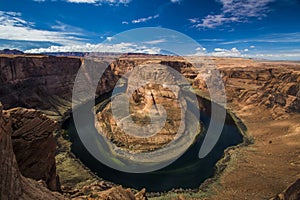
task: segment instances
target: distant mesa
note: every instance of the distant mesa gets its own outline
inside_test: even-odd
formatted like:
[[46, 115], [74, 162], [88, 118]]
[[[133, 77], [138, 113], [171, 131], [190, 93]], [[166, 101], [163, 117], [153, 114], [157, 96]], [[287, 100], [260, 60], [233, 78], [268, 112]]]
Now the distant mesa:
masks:
[[2, 49], [4, 50], [0, 50], [0, 54], [8, 54], [21, 55], [25, 53], [21, 51], [16, 49], [11, 49], [13, 50], [7, 49]]

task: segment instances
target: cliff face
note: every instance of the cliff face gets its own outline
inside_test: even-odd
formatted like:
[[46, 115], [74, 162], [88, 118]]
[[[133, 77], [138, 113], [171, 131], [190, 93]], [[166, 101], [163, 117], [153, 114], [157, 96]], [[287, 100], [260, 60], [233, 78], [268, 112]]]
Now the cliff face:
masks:
[[[300, 87], [300, 71], [297, 64], [290, 63], [266, 63], [240, 59], [212, 58], [208, 58], [200, 60], [194, 59], [194, 62], [202, 66], [198, 70], [190, 63], [180, 58], [173, 57], [147, 56], [130, 56], [126, 57], [122, 57], [116, 61], [111, 62], [100, 81], [96, 93], [99, 95], [111, 91], [114, 87], [120, 76], [140, 65], [145, 64], [150, 62], [170, 66], [181, 73], [192, 82], [195, 87], [205, 92], [207, 88], [202, 75], [208, 76], [213, 81], [213, 74], [209, 69], [209, 65], [202, 64], [208, 61], [219, 69], [224, 81], [227, 95], [228, 102], [241, 107], [252, 105], [253, 106], [262, 106], [272, 110], [275, 119], [284, 114], [283, 112], [300, 112], [300, 95], [299, 91]], [[0, 99], [5, 109], [20, 106], [20, 107], [33, 108], [44, 111], [48, 115], [63, 115], [71, 106], [72, 90], [76, 74], [82, 63], [81, 58], [75, 58], [39, 56], [4, 56], [0, 58], [0, 91], [1, 95]]]
[[[52, 200], [64, 199], [62, 196], [54, 192], [49, 191], [42, 182], [37, 182], [30, 179], [22, 176], [20, 171], [18, 165], [15, 155], [13, 151], [13, 147], [11, 139], [11, 135], [13, 134], [13, 130], [11, 116], [6, 113], [3, 113], [3, 108], [0, 103], [0, 200], [12, 200], [23, 199], [27, 200], [34, 199], [40, 199], [40, 198]], [[35, 161], [39, 162], [38, 160]]]
[[299, 93], [300, 87], [300, 72], [299, 68], [297, 70], [280, 66], [265, 65], [263, 64], [253, 69], [246, 68], [226, 69], [221, 69], [225, 81], [227, 96], [229, 101], [238, 104], [240, 108], [247, 108], [247, 106], [261, 106], [271, 110], [273, 119], [277, 119], [281, 117], [287, 117], [286, 112], [291, 112], [300, 113], [299, 107], [300, 103]]
[[58, 128], [56, 123], [38, 111], [31, 109], [15, 108], [4, 112], [6, 115], [10, 116], [11, 120], [12, 134], [11, 133], [13, 148], [19, 168], [19, 169], [23, 176], [37, 180], [41, 180], [45, 181], [49, 189], [55, 191], [59, 190], [58, 180], [56, 174], [55, 156], [56, 150], [56, 142], [52, 133]]
[[[64, 199], [59, 194], [51, 193], [46, 187], [52, 190], [57, 190], [59, 188], [55, 162], [56, 144], [53, 134], [57, 127], [56, 123], [43, 114], [59, 120], [71, 107], [72, 90], [77, 72], [83, 61], [78, 58], [71, 58], [40, 56], [0, 56], [0, 99], [6, 109], [11, 109], [2, 112], [2, 105], [0, 123], [1, 127], [0, 134], [1, 164], [0, 179], [1, 199], [41, 199]], [[97, 91], [98, 95], [112, 90], [119, 77], [118, 73], [114, 70], [114, 63], [106, 71], [99, 84]], [[143, 195], [135, 198], [131, 191], [126, 191], [121, 188], [113, 188], [107, 192], [102, 190], [96, 192], [93, 186], [91, 190], [103, 199], [109, 199], [111, 195], [119, 196], [125, 199], [144, 199]], [[87, 191], [82, 191], [75, 197], [82, 198], [87, 198], [90, 196]], [[124, 72], [128, 70], [121, 67]], [[38, 182], [31, 179], [40, 180]]]
[[11, 131], [12, 133], [11, 123], [9, 119], [4, 116], [2, 112], [3, 108], [1, 104], [0, 105], [0, 173], [0, 182], [1, 180], [0, 187], [0, 198], [3, 199], [16, 199], [22, 194], [21, 183], [21, 177], [15, 157], [13, 150], [11, 139]]
[[[300, 101], [299, 97], [300, 85], [300, 68], [299, 64], [293, 63], [285, 63], [275, 62], [271, 63], [265, 62], [257, 62], [243, 59], [213, 58], [206, 58], [209, 62], [205, 64], [205, 59], [201, 61], [194, 60], [196, 66], [198, 62], [200, 67], [198, 70], [186, 61], [162, 61], [162, 63], [172, 67], [181, 72], [184, 76], [192, 81], [194, 87], [199, 89], [205, 94], [209, 96], [209, 94], [206, 83], [202, 77], [208, 77], [207, 81], [212, 81], [214, 85], [218, 86], [219, 82], [214, 78], [215, 74], [209, 65], [214, 65], [219, 71], [225, 86], [227, 101], [230, 105], [230, 107], [236, 107], [239, 109], [246, 109], [257, 106], [265, 108], [271, 111], [273, 119], [278, 119], [281, 117], [287, 117], [286, 112], [299, 113]], [[200, 65], [202, 61], [204, 65]]]
[[77, 72], [81, 64], [81, 60], [78, 58], [71, 58], [39, 56], [4, 56], [0, 58], [0, 87], [1, 101], [5, 109], [16, 107], [34, 108], [41, 110], [47, 110], [48, 114], [58, 115], [63, 114], [67, 108], [71, 106], [70, 102], [73, 83]]

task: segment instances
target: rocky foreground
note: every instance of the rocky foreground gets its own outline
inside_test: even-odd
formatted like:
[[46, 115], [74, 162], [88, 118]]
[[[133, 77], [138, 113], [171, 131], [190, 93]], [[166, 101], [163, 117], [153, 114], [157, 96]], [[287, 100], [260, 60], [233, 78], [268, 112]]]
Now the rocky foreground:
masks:
[[[133, 55], [122, 57], [111, 63], [100, 81], [96, 93], [100, 95], [112, 90], [115, 84], [122, 75], [139, 65], [152, 62], [170, 66], [184, 75], [203, 96], [210, 97], [202, 74], [217, 85], [221, 83], [214, 82], [214, 70], [208, 66], [216, 66], [220, 72], [225, 85], [227, 100], [227, 107], [233, 112], [244, 122], [248, 129], [247, 134], [254, 142], [249, 146], [232, 149], [227, 152], [230, 158], [224, 171], [218, 175], [217, 181], [210, 183], [208, 180], [197, 194], [165, 194], [161, 199], [269, 199], [273, 197], [277, 199], [299, 199], [299, 183], [295, 181], [300, 178], [300, 64], [291, 62], [275, 62], [257, 61], [234, 58], [189, 58], [196, 63], [208, 63], [207, 67], [196, 69], [190, 62], [178, 57]], [[76, 74], [83, 61], [79, 58], [21, 55], [1, 55], [0, 60], [0, 99], [2, 103], [0, 115], [0, 182], [1, 199], [61, 199], [66, 198], [89, 199], [144, 199], [144, 191], [137, 192], [97, 180], [89, 173], [74, 159], [69, 151], [68, 144], [61, 136], [60, 123], [68, 116], [71, 106], [71, 100], [72, 90]], [[76, 170], [69, 170], [64, 166], [78, 166]], [[85, 173], [85, 178], [79, 175]]]

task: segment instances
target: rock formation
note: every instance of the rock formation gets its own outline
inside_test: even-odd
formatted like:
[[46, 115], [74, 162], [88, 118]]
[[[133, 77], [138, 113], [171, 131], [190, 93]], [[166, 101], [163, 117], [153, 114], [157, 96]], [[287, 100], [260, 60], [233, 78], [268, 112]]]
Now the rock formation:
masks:
[[[113, 108], [116, 112], [112, 112], [112, 106], [109, 102], [104, 109], [97, 114], [96, 126], [101, 134], [102, 132], [108, 139], [112, 141], [118, 146], [129, 150], [145, 152], [155, 150], [162, 147], [174, 140], [175, 136], [180, 137], [184, 131], [186, 113], [181, 111], [186, 109], [186, 102], [181, 96], [180, 86], [176, 85], [177, 81], [171, 71], [157, 64], [140, 66], [129, 78], [126, 92], [129, 97], [127, 105], [124, 98], [116, 97], [121, 100], [115, 100], [114, 104], [118, 104]], [[124, 110], [129, 104], [129, 111]], [[166, 85], [159, 84], [160, 82]]]
[[11, 117], [7, 114], [3, 114], [3, 108], [0, 103], [0, 182], [0, 200], [10, 200], [25, 199], [23, 200], [40, 199], [54, 200], [65, 199], [60, 195], [58, 193], [52, 192], [46, 188], [42, 181], [41, 182], [37, 182], [21, 175], [15, 155], [13, 151], [13, 147], [11, 139], [11, 136], [13, 132]]
[[56, 155], [56, 142], [54, 138], [54, 132], [58, 127], [54, 121], [50, 119], [40, 112], [32, 109], [16, 108], [3, 112], [11, 118], [12, 134], [11, 133], [13, 148], [19, 168], [23, 176], [37, 180], [41, 180], [45, 181], [49, 189], [56, 191], [60, 189], [58, 184], [58, 177], [56, 176], [55, 153]]
[[0, 182], [1, 180], [0, 189], [1, 199], [16, 199], [22, 194], [21, 185], [21, 177], [15, 157], [13, 151], [11, 139], [11, 135], [10, 135], [12, 131], [11, 124], [10, 120], [5, 117], [4, 117], [2, 112], [3, 108], [1, 104], [0, 107], [0, 150], [1, 154], [0, 159]]
[[124, 189], [119, 186], [105, 186], [105, 183], [97, 183], [86, 186], [76, 191], [71, 195], [65, 197], [58, 193], [49, 191], [47, 187], [53, 190], [57, 190], [57, 186], [54, 155], [55, 155], [55, 143], [52, 132], [57, 126], [54, 122], [39, 112], [34, 110], [29, 110], [22, 108], [17, 108], [3, 112], [2, 104], [0, 104], [0, 200], [15, 200], [22, 199], [26, 200], [39, 199], [53, 200], [70, 199], [86, 199], [88, 198], [106, 200], [145, 200], [144, 190], [136, 194], [129, 189]]
[[300, 198], [300, 179], [299, 179], [296, 181], [285, 190], [281, 193], [275, 197], [270, 200], [299, 200]]
[[[210, 65], [214, 65], [221, 75], [226, 89], [227, 102], [234, 106], [241, 108], [249, 106], [262, 106], [268, 109], [272, 110], [273, 117], [274, 119], [285, 116], [285, 112], [293, 112], [299, 113], [299, 104], [300, 74], [299, 64], [293, 63], [279, 63], [258, 62], [240, 59], [216, 58], [205, 58], [212, 61], [206, 63], [206, 60], [196, 59], [193, 61], [195, 66], [199, 66], [199, 68], [192, 67], [187, 61], [163, 61], [161, 62], [176, 69], [192, 81], [194, 87], [199, 89], [209, 96], [209, 92], [207, 86], [203, 77], [204, 77], [218, 85], [218, 84], [214, 78], [215, 75], [211, 69]], [[202, 61], [204, 65], [200, 65]]]
[[83, 189], [70, 191], [70, 195], [73, 200], [93, 199], [106, 200], [146, 200], [145, 194], [145, 190], [144, 189], [139, 192], [138, 191], [135, 195], [130, 189], [124, 189], [124, 188], [120, 186], [110, 187], [105, 187], [103, 182], [99, 182], [101, 183], [93, 183], [87, 186], [85, 186], [82, 188]]

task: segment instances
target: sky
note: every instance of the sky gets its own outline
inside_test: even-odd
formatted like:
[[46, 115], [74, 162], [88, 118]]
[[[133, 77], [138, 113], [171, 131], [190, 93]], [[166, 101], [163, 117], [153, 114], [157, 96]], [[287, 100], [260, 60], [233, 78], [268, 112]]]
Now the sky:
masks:
[[[281, 60], [300, 60], [300, 0], [0, 0], [0, 48], [19, 49], [28, 53], [80, 51], [126, 52], [155, 53], [165, 53], [163, 47], [176, 42], [181, 46], [185, 41], [175, 40], [173, 36], [159, 29], [170, 29], [191, 38], [199, 43], [199, 47], [195, 47], [194, 52], [190, 51], [185, 53], [189, 55], [200, 55], [246, 57]], [[120, 34], [124, 36], [124, 31], [132, 30], [146, 27], [156, 27], [148, 34], [139, 31], [140, 35], [134, 34], [134, 31], [129, 31], [132, 37], [138, 38], [144, 42], [138, 42], [116, 39]], [[186, 49], [183, 44], [182, 49]]]

